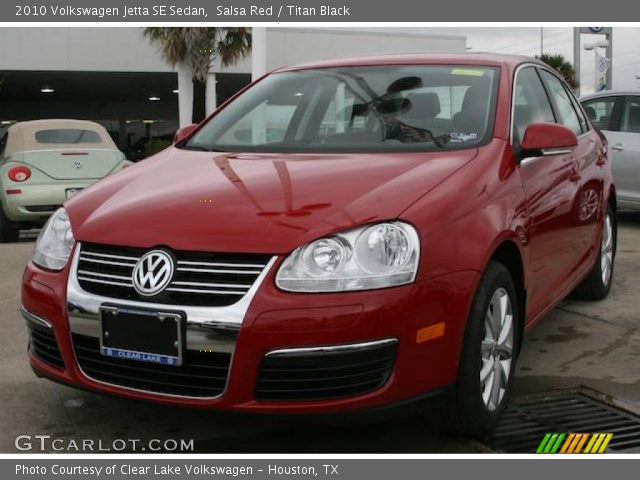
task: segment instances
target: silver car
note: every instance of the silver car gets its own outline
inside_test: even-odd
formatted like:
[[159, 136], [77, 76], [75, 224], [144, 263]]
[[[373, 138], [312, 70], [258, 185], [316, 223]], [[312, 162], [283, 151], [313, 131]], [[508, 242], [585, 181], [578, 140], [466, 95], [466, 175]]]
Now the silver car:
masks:
[[594, 126], [600, 129], [608, 139], [618, 203], [618, 207], [640, 211], [640, 91], [606, 91], [583, 97], [580, 101]]

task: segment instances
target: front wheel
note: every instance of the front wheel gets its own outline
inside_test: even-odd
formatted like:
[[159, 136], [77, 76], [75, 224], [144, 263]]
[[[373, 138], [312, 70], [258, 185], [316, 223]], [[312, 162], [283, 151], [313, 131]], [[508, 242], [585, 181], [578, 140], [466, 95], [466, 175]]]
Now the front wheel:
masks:
[[457, 433], [474, 436], [486, 434], [497, 425], [509, 397], [518, 349], [520, 320], [516, 292], [512, 276], [503, 264], [492, 260], [484, 273], [474, 298], [465, 334], [460, 361], [458, 376], [448, 428]]
[[603, 219], [600, 245], [597, 259], [590, 273], [574, 291], [573, 296], [582, 300], [590, 300], [594, 301], [603, 299], [608, 295], [611, 288], [613, 276], [615, 255], [617, 244], [617, 226], [613, 209], [609, 204]]

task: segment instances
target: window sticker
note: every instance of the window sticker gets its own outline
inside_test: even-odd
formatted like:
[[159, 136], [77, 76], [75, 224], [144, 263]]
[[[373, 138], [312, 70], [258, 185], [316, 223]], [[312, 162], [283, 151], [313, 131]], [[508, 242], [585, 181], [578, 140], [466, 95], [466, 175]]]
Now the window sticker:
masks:
[[463, 143], [476, 141], [478, 138], [478, 134], [475, 132], [466, 133], [460, 132], [450, 132], [450, 141], [457, 143]]
[[479, 77], [483, 76], [484, 72], [482, 69], [477, 69], [459, 68], [455, 68], [451, 70], [451, 74], [454, 75], [470, 76]]

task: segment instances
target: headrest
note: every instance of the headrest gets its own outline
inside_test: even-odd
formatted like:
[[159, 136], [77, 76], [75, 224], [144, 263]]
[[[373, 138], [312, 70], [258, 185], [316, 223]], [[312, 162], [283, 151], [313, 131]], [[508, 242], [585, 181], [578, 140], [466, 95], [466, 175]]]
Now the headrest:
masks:
[[411, 108], [407, 114], [407, 117], [414, 118], [425, 118], [434, 119], [441, 111], [441, 107], [439, 97], [435, 92], [423, 92], [419, 93], [410, 93], [405, 97], [411, 104]]
[[628, 130], [631, 132], [640, 132], [640, 106], [631, 106], [629, 111], [628, 122]]

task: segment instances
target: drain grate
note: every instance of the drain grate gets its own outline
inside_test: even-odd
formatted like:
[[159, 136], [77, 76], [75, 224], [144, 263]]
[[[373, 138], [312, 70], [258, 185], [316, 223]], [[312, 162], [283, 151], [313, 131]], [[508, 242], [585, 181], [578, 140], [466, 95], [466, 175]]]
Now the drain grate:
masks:
[[640, 418], [610, 406], [583, 394], [577, 393], [564, 393], [545, 396], [515, 398], [509, 404], [501, 422], [486, 443], [495, 450], [511, 453], [534, 453], [546, 433], [594, 433], [599, 432], [614, 433], [606, 451], [611, 453], [628, 452], [640, 452]]

